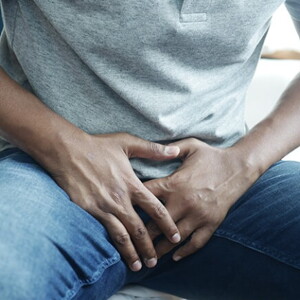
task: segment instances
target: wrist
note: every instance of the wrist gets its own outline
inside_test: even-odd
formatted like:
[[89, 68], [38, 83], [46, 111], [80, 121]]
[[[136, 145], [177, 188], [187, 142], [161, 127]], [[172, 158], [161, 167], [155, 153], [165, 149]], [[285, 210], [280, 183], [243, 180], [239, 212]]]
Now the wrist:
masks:
[[239, 143], [225, 150], [229, 151], [229, 157], [234, 158], [236, 166], [246, 182], [249, 186], [253, 184], [265, 171], [266, 169], [263, 163], [263, 160], [255, 153], [251, 147], [244, 147], [243, 143]]
[[58, 124], [54, 124], [47, 130], [43, 131], [42, 136], [39, 137], [37, 143], [32, 143], [28, 152], [31, 155], [48, 170], [52, 168], [54, 165], [58, 165], [63, 164], [63, 162], [72, 157], [81, 150], [83, 144], [85, 145], [90, 135], [78, 128], [71, 124], [58, 122]]

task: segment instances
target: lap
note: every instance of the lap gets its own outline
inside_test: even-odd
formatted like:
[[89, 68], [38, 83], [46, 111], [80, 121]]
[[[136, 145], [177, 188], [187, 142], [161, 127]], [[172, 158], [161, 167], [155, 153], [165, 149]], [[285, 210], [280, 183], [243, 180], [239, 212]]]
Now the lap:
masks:
[[[80, 287], [85, 286], [93, 287], [94, 291], [89, 295], [95, 295], [101, 284], [108, 286], [115, 281], [114, 289], [122, 286], [127, 276], [127, 282], [133, 282], [191, 299], [254, 299], [267, 299], [263, 295], [272, 295], [272, 299], [291, 299], [300, 298], [299, 284], [300, 254], [300, 242], [298, 238], [300, 230], [300, 163], [292, 162], [280, 162], [272, 166], [234, 205], [225, 220], [205, 247], [193, 255], [179, 262], [173, 262], [170, 254], [162, 258], [155, 269], [145, 269], [133, 274], [120, 259], [119, 254], [110, 242], [105, 228], [94, 218], [71, 201], [66, 193], [60, 189], [47, 173], [27, 155], [20, 151], [8, 150], [0, 154], [0, 251], [1, 255], [0, 268], [0, 294], [4, 295], [11, 285], [9, 299], [63, 299], [68, 299], [76, 295], [85, 299], [90, 291]], [[119, 267], [104, 278], [103, 273], [116, 264]], [[41, 295], [31, 296], [39, 290]], [[21, 292], [29, 297], [21, 297]]]
[[298, 237], [300, 232], [300, 163], [291, 161], [280, 161], [272, 166], [235, 204], [230, 211], [228, 216], [216, 233], [217, 236], [223, 237], [263, 252], [277, 260], [290, 265], [296, 268], [300, 269], [300, 241]]
[[300, 230], [300, 163], [296, 162], [280, 162], [275, 164], [238, 200], [206, 246], [193, 255], [179, 262], [172, 262], [171, 253], [162, 258], [155, 270], [145, 270], [145, 274], [132, 274], [132, 281], [151, 288], [174, 294], [190, 299], [250, 299], [281, 299], [300, 299], [300, 242], [299, 238]]

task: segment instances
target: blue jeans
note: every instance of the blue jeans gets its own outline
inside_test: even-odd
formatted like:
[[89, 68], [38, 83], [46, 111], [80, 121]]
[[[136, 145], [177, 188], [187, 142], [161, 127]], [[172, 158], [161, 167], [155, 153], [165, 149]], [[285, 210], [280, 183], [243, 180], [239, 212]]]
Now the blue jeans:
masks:
[[0, 153], [0, 298], [5, 300], [64, 299], [107, 299], [126, 283], [135, 283], [190, 299], [253, 300], [300, 299], [300, 162], [279, 162], [273, 165], [235, 204], [224, 221], [204, 248], [180, 262], [173, 262], [170, 254], [163, 257], [154, 269], [143, 268], [139, 273], [131, 272], [126, 266], [110, 240], [104, 227], [93, 217], [71, 201], [68, 196], [52, 179], [46, 171], [24, 152], [13, 148]]

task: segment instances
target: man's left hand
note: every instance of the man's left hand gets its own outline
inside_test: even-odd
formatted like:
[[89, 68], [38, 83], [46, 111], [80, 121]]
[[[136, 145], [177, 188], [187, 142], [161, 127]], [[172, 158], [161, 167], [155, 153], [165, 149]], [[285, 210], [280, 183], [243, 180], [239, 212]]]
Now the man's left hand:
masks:
[[[213, 147], [194, 138], [190, 138], [172, 144], [180, 147], [180, 152], [179, 156], [183, 161], [182, 165], [171, 175], [167, 177], [159, 179], [155, 179], [144, 183], [149, 190], [164, 203], [170, 214], [177, 225], [182, 237], [181, 242], [189, 238], [191, 238], [173, 254], [173, 259], [177, 261], [195, 252], [204, 246], [224, 219], [230, 208], [234, 203], [254, 182], [257, 178], [255, 170], [253, 172], [251, 165], [235, 147], [223, 149]], [[163, 238], [155, 247], [159, 258], [177, 246], [171, 243], [167, 239]], [[146, 225], [152, 239], [158, 237], [161, 233], [155, 223], [151, 221]]]

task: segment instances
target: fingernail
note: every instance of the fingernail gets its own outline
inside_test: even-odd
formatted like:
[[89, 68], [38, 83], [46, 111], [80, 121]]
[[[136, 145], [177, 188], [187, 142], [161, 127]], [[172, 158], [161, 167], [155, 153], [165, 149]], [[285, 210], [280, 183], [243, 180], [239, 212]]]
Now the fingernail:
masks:
[[170, 155], [174, 155], [179, 153], [179, 148], [176, 146], [166, 146], [165, 149], [165, 154]]
[[132, 270], [135, 271], [139, 271], [142, 267], [142, 265], [140, 261], [139, 260], [135, 261], [132, 265]]
[[157, 262], [157, 259], [156, 258], [152, 258], [150, 259], [145, 259], [145, 265], [146, 263], [147, 267], [152, 268], [155, 266], [156, 266]]
[[182, 257], [177, 255], [176, 254], [173, 258], [174, 261], [178, 261], [182, 259]]
[[180, 235], [177, 233], [176, 233], [172, 236], [171, 240], [175, 243], [178, 243], [181, 239]]

